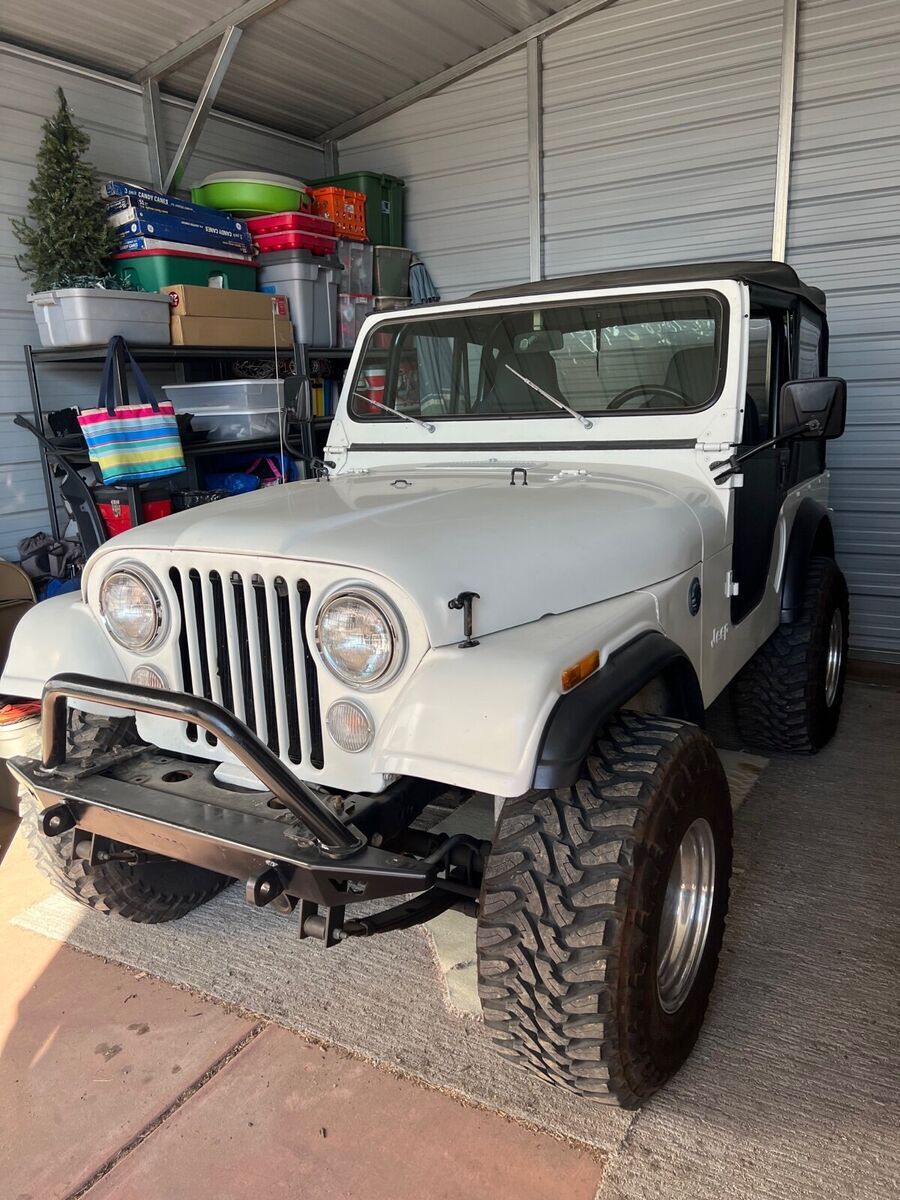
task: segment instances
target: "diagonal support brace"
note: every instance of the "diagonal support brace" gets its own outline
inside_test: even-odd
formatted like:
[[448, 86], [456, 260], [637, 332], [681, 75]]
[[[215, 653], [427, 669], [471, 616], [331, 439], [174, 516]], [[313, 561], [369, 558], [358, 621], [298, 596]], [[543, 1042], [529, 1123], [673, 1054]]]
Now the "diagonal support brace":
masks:
[[176, 190], [181, 184], [186, 166], [196, 146], [219, 91], [242, 33], [238, 26], [230, 26], [223, 35], [195, 105], [190, 115], [179, 145], [166, 174], [163, 189], [167, 193]]

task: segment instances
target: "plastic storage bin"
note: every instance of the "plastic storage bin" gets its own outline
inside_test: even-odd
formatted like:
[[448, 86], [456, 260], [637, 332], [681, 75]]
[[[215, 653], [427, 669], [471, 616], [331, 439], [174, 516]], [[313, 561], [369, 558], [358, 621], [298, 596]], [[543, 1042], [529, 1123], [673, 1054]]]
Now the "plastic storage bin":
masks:
[[352, 240], [365, 241], [367, 236], [366, 217], [366, 197], [361, 193], [337, 187], [327, 186], [313, 189], [311, 193], [316, 213], [333, 221], [338, 235]]
[[307, 208], [309, 204], [307, 186], [300, 181], [284, 176], [255, 172], [219, 172], [207, 176], [191, 189], [191, 199], [196, 204], [229, 213], [234, 216], [244, 218]]
[[[108, 536], [112, 537], [132, 527], [132, 514], [125, 489], [110, 486], [93, 488], [93, 498]], [[157, 490], [141, 489], [138, 493], [139, 519], [143, 525], [172, 514], [173, 508], [172, 497], [168, 492]]]
[[339, 345], [343, 348], [353, 349], [365, 319], [373, 310], [373, 295], [356, 295], [341, 293], [338, 298]]
[[256, 291], [256, 265], [246, 258], [228, 258], [206, 255], [191, 255], [180, 251], [160, 252], [141, 250], [112, 256], [113, 271], [120, 278], [145, 291], [150, 292], [180, 284], [226, 288], [234, 290]]
[[260, 254], [259, 260], [259, 291], [287, 296], [297, 343], [324, 348], [338, 346], [337, 298], [343, 274], [343, 270], [337, 258], [321, 258], [305, 250]]
[[331, 238], [335, 236], [334, 222], [327, 218], [310, 213], [295, 212], [294, 211], [251, 218], [246, 222], [254, 240], [257, 235], [284, 232], [308, 232]]
[[379, 313], [389, 312], [406, 309], [411, 306], [411, 299], [407, 296], [376, 296], [374, 299], [374, 312]]
[[330, 219], [312, 214], [290, 212], [251, 219], [248, 223], [253, 240], [261, 253], [304, 249], [318, 255], [330, 255], [336, 253], [337, 243], [334, 224]]
[[337, 255], [344, 269], [344, 275], [341, 285], [344, 292], [350, 294], [373, 294], [373, 246], [368, 243], [342, 238], [338, 240]]
[[409, 274], [413, 251], [405, 248], [388, 245], [375, 245], [374, 250], [374, 293], [379, 296], [403, 297], [409, 295]]
[[366, 231], [370, 241], [376, 244], [403, 246], [404, 196], [405, 182], [399, 178], [371, 171], [357, 171], [317, 180], [311, 186], [317, 190], [332, 185], [364, 194]]
[[337, 247], [337, 238], [308, 232], [292, 232], [288, 231], [257, 235], [256, 243], [260, 254], [284, 251], [306, 250], [315, 255], [322, 256], [334, 255]]
[[177, 413], [193, 413], [192, 428], [197, 432], [207, 431], [209, 441], [241, 440], [279, 435], [279, 413], [284, 407], [284, 380], [239, 380], [235, 379], [207, 383], [163, 386], [163, 390]]
[[115, 335], [120, 334], [130, 345], [169, 345], [170, 341], [168, 296], [141, 292], [84, 288], [68, 288], [29, 294], [28, 299], [32, 304], [42, 346], [53, 347], [84, 345], [104, 345]]

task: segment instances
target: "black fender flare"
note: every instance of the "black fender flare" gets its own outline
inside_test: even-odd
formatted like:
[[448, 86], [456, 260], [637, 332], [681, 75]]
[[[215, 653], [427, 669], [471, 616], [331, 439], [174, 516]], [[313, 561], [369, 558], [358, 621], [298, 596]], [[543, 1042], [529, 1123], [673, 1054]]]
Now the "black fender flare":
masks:
[[700, 685], [694, 667], [682, 649], [658, 631], [646, 631], [610, 655], [603, 667], [575, 689], [561, 696], [548, 717], [538, 751], [533, 783], [534, 788], [544, 789], [571, 786], [577, 781], [582, 764], [598, 731], [618, 709], [650, 682], [662, 678], [666, 686], [671, 711], [665, 714], [703, 725], [704, 707]]
[[821, 502], [806, 496], [800, 503], [794, 515], [788, 540], [782, 577], [780, 624], [790, 624], [796, 622], [801, 615], [807, 571], [810, 558], [817, 553], [834, 557], [835, 549], [833, 529], [828, 510]]

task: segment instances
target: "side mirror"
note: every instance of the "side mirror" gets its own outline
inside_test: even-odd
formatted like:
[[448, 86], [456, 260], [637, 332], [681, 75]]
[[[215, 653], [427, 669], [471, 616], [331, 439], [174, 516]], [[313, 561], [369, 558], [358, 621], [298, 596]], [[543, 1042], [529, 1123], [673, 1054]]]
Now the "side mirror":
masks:
[[818, 421], [818, 428], [803, 432], [802, 437], [833, 439], [840, 437], [844, 431], [846, 415], [846, 380], [835, 377], [825, 377], [791, 381], [782, 386], [779, 399], [779, 432], [784, 435], [813, 420]]

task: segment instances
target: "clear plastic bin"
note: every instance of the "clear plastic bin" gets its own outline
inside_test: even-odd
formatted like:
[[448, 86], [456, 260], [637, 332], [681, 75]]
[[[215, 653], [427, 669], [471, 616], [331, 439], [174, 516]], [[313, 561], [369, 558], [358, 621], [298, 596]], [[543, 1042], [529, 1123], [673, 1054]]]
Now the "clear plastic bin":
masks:
[[231, 379], [222, 381], [162, 386], [167, 398], [173, 403], [176, 413], [192, 413], [196, 416], [212, 413], [220, 414], [227, 413], [244, 414], [276, 412], [285, 405], [285, 380]]
[[339, 328], [340, 347], [349, 349], [353, 348], [365, 319], [373, 310], [373, 297], [369, 295], [350, 295], [341, 293], [338, 298]]
[[224, 442], [263, 438], [277, 438], [279, 431], [279, 413], [278, 409], [240, 412], [231, 409], [219, 411], [208, 409], [193, 414], [191, 425], [195, 432], [207, 432], [209, 442]]
[[339, 238], [337, 256], [343, 267], [344, 273], [340, 288], [344, 294], [373, 294], [373, 245], [366, 243]]

